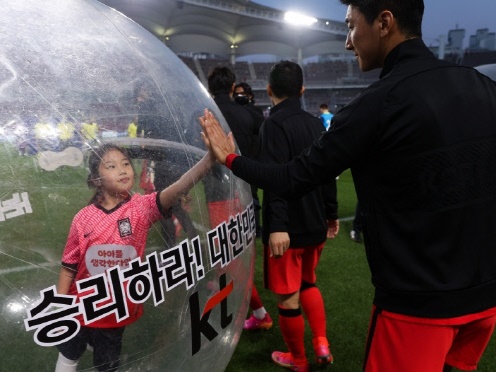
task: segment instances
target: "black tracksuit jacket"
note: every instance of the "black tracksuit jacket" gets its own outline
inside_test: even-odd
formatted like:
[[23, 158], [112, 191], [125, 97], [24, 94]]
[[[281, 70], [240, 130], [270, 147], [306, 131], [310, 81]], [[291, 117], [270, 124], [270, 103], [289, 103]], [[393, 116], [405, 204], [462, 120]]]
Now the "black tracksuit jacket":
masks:
[[[337, 219], [336, 183], [334, 178], [329, 184], [319, 187], [297, 199], [287, 201], [277, 194], [264, 190], [262, 212], [262, 240], [266, 245], [269, 240], [269, 235], [274, 232], [288, 232], [290, 239], [290, 248], [299, 248], [316, 245], [326, 241], [327, 225], [326, 220], [333, 220]], [[320, 120], [301, 108], [300, 98], [287, 98], [272, 108], [269, 116], [262, 125], [260, 133], [260, 148], [257, 159], [265, 163], [275, 163], [284, 164], [299, 154], [322, 134], [324, 128]]]
[[496, 227], [496, 83], [474, 69], [438, 60], [420, 39], [411, 39], [400, 44], [389, 53], [378, 81], [372, 84], [335, 115], [331, 130], [325, 133], [309, 148], [287, 165], [275, 166], [261, 165], [243, 157], [235, 158], [231, 166], [234, 174], [264, 189], [269, 189], [286, 197], [297, 197], [319, 185], [327, 183], [347, 168], [351, 168], [357, 193], [363, 212], [365, 246], [375, 292], [374, 302], [379, 308], [408, 315], [432, 318], [448, 318], [477, 312], [496, 306], [496, 245], [494, 238]]

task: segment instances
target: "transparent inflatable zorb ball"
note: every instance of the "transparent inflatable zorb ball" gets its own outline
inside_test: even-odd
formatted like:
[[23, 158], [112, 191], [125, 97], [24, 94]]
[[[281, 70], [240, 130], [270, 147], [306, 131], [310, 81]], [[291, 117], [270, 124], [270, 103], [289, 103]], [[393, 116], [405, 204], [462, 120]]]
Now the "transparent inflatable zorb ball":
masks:
[[[132, 194], [151, 194], [172, 184], [204, 156], [205, 148], [200, 136], [199, 117], [207, 107], [228, 127], [204, 87], [186, 65], [153, 36], [126, 17], [96, 1], [68, 0], [1, 0], [0, 30], [0, 371], [54, 371], [61, 345], [73, 344], [77, 334], [106, 317], [114, 317], [116, 329], [125, 324], [121, 350], [114, 355], [112, 362], [120, 361], [119, 371], [221, 371], [226, 367], [235, 349], [247, 311], [253, 270], [255, 219], [249, 186], [218, 165], [173, 205], [170, 216], [154, 223], [148, 231], [146, 246], [141, 254], [135, 246], [105, 242], [92, 246], [93, 231], [83, 231], [72, 244], [84, 247], [74, 271], [84, 270], [84, 278], [75, 283], [78, 293], [63, 295], [57, 291], [61, 263], [73, 217], [88, 204], [95, 191], [88, 188], [88, 156], [108, 142], [126, 150], [134, 166], [134, 184]], [[122, 241], [137, 233], [132, 216], [118, 215], [110, 231]], [[77, 370], [93, 370], [93, 352], [87, 349], [79, 359]], [[143, 308], [143, 316], [129, 323], [131, 309]], [[120, 205], [105, 214], [121, 213]], [[82, 327], [78, 319], [84, 319], [86, 326]]]

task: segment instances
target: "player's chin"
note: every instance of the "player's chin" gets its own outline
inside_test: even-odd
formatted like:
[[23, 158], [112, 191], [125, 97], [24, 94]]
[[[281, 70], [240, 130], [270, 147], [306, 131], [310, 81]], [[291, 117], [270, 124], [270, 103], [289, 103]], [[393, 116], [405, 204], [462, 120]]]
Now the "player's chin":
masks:
[[121, 187], [115, 190], [115, 194], [119, 196], [124, 199], [128, 197], [131, 193], [132, 186], [130, 187]]

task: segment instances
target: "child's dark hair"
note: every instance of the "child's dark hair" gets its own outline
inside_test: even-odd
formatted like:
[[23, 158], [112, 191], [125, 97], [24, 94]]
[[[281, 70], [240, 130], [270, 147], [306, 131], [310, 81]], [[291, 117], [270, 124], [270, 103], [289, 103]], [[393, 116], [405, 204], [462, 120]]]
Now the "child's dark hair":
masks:
[[95, 181], [99, 180], [100, 176], [98, 171], [103, 157], [106, 153], [112, 150], [115, 150], [120, 152], [124, 155], [129, 158], [127, 151], [123, 148], [111, 143], [105, 143], [98, 147], [92, 148], [88, 161], [89, 174], [87, 178], [87, 184], [89, 188], [95, 188], [96, 192], [90, 200], [88, 205], [93, 204], [97, 202], [101, 199], [102, 194], [100, 189], [95, 183]]

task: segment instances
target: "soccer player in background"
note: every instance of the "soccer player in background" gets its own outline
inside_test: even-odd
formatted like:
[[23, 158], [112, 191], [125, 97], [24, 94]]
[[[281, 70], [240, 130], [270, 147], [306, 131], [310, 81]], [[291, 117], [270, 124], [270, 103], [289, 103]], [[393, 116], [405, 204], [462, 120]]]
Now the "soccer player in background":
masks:
[[[264, 190], [262, 212], [262, 239], [264, 246], [264, 272], [265, 286], [278, 297], [279, 324], [288, 352], [273, 351], [272, 356], [273, 361], [280, 366], [295, 368], [299, 371], [310, 370], [304, 343], [305, 324], [303, 316], [304, 312], [310, 326], [315, 356], [318, 364], [325, 365], [333, 361], [328, 342], [326, 316], [324, 302], [320, 291], [316, 284], [317, 278], [315, 272], [327, 237], [334, 238], [340, 229], [337, 214], [336, 181], [332, 180], [328, 184], [309, 192], [297, 199], [289, 201], [270, 191]], [[257, 157], [261, 162], [284, 164], [298, 154], [322, 134], [322, 126], [320, 120], [302, 109], [300, 100], [304, 90], [302, 69], [298, 64], [288, 61], [282, 61], [273, 66], [269, 75], [267, 90], [273, 104], [270, 114], [261, 127], [260, 140], [260, 150]], [[277, 255], [281, 247], [288, 248], [282, 256]]]
[[324, 103], [320, 105], [320, 115], [319, 117], [326, 131], [330, 128], [333, 115], [329, 110], [329, 108], [327, 104]]

